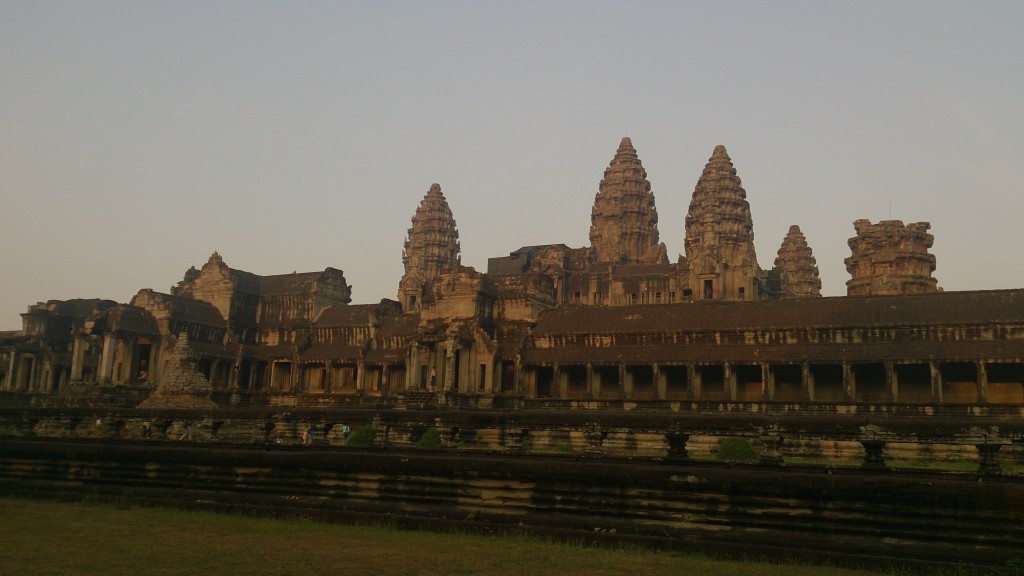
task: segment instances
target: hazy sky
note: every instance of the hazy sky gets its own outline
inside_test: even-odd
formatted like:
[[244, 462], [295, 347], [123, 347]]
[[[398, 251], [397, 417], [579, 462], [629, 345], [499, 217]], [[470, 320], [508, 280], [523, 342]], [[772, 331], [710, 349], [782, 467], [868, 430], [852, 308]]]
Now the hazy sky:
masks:
[[1020, 241], [1024, 211], [1024, 2], [777, 1], [731, 2], [490, 2], [22, 1], [0, 0], [0, 329], [17, 329], [28, 304], [51, 299], [107, 298], [126, 303], [141, 287], [165, 291], [217, 250], [231, 267], [262, 275], [340, 268], [352, 286], [355, 304], [396, 297], [403, 241], [418, 203], [434, 181], [440, 184], [459, 225], [463, 263], [486, 271], [487, 260], [530, 244], [587, 245], [593, 196], [622, 136], [630, 136], [651, 182], [670, 259], [683, 252], [684, 218], [695, 183], [717, 143], [726, 145], [750, 199], [759, 264], [770, 269], [789, 225], [800, 224], [817, 259], [826, 295], [845, 295], [847, 245], [856, 218], [931, 221], [939, 285], [948, 291], [1024, 287], [1024, 260]]

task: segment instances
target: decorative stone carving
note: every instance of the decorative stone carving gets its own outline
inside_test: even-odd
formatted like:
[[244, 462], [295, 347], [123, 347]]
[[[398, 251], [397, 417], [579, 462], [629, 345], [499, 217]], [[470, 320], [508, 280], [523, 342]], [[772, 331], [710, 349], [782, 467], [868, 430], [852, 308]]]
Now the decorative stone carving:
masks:
[[600, 263], [642, 264], [664, 264], [668, 262], [665, 245], [659, 242], [658, 219], [654, 197], [645, 171], [630, 140], [628, 137], [622, 139], [618, 149], [601, 180], [592, 211], [592, 225], [590, 229], [590, 238], [595, 260]]
[[406, 311], [417, 311], [423, 296], [428, 293], [431, 284], [439, 278], [442, 273], [457, 268], [460, 264], [460, 248], [458, 233], [453, 215], [439, 185], [434, 183], [420, 203], [412, 219], [412, 226], [409, 230], [402, 257], [405, 271], [399, 286], [399, 300]]
[[753, 240], [753, 227], [749, 204], [740, 179], [724, 146], [717, 145], [695, 187], [685, 222], [685, 251], [689, 269], [690, 285], [701, 299], [716, 299], [733, 300], [758, 298], [756, 292], [762, 273], [758, 265]]
[[821, 282], [816, 261], [803, 233], [797, 225], [792, 225], [789, 230], [778, 252], [773, 271], [774, 288], [778, 297], [785, 298], [821, 297]]
[[853, 222], [857, 235], [847, 241], [853, 255], [844, 260], [851, 279], [847, 281], [848, 296], [909, 294], [939, 291], [937, 280], [931, 276], [936, 267], [935, 257], [927, 252], [933, 243], [934, 237], [926, 231], [931, 227], [927, 221], [905, 225], [900, 220], [886, 220], [873, 225], [869, 220], [861, 219]]

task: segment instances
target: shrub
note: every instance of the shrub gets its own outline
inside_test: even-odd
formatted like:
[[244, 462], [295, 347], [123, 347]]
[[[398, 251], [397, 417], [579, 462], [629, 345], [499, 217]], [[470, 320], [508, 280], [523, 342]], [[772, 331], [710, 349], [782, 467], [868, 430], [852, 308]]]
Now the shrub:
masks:
[[757, 462], [760, 456], [750, 440], [740, 437], [725, 437], [720, 440], [716, 457], [717, 460], [734, 462]]
[[431, 449], [439, 449], [442, 445], [441, 436], [439, 431], [435, 428], [428, 428], [417, 442], [416, 445], [418, 448]]
[[373, 447], [375, 442], [375, 432], [373, 428], [369, 426], [365, 426], [354, 430], [350, 436], [347, 443], [348, 446], [357, 447]]

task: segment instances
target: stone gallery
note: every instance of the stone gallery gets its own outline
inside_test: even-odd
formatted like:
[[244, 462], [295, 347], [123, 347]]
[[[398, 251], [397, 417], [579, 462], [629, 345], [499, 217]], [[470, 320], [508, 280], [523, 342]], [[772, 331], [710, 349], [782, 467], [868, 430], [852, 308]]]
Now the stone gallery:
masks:
[[387, 402], [424, 394], [436, 403], [487, 408], [557, 400], [565, 407], [726, 402], [972, 404], [1024, 404], [1024, 290], [942, 292], [937, 285], [929, 224], [857, 220], [849, 244], [847, 297], [821, 297], [816, 259], [798, 225], [790, 226], [771, 268], [761, 268], [754, 250], [752, 216], [741, 181], [725, 148], [717, 145], [696, 184], [685, 220], [685, 254], [671, 262], [659, 235], [655, 197], [630, 138], [623, 138], [599, 185], [592, 208], [589, 246], [574, 248], [562, 244], [526, 246], [489, 260], [486, 273], [462, 265], [456, 220], [439, 184], [433, 184], [415, 210], [402, 253], [404, 271], [395, 298], [368, 305], [351, 305], [351, 287], [340, 269], [265, 276], [231, 268], [216, 251], [200, 269], [190, 268], [168, 292], [141, 289], [128, 304], [99, 299], [54, 300], [29, 306], [20, 331], [0, 332], [0, 392], [35, 405], [105, 405], [195, 408], [276, 406], [329, 407], [361, 402]]

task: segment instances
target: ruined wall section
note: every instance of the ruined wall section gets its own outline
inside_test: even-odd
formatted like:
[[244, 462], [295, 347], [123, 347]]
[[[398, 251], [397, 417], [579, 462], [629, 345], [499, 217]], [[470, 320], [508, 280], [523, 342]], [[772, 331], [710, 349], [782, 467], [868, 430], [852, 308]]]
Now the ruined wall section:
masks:
[[847, 241], [852, 253], [844, 262], [852, 278], [846, 282], [849, 296], [912, 294], [938, 291], [937, 280], [931, 276], [936, 267], [935, 257], [927, 251], [933, 245], [934, 237], [929, 232], [930, 222], [919, 222], [906, 225], [900, 220], [888, 220], [873, 224], [868, 220], [861, 219], [853, 222], [857, 235]]
[[599, 263], [628, 264], [656, 264], [667, 263], [666, 246], [659, 242], [658, 219], [654, 196], [647, 175], [629, 138], [623, 138], [599, 185], [592, 212], [592, 225], [590, 229], [590, 239], [595, 261]]

